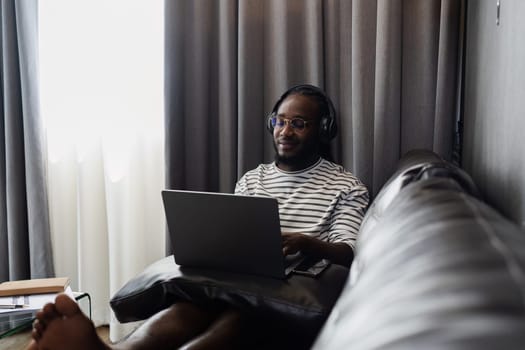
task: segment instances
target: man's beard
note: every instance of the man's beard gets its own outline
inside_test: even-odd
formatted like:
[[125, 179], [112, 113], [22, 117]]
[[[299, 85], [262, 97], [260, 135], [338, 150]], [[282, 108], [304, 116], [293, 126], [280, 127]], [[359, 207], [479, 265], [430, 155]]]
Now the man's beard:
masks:
[[276, 164], [283, 164], [289, 166], [295, 167], [299, 167], [307, 165], [314, 158], [319, 157], [319, 153], [318, 142], [316, 141], [305, 143], [298, 153], [288, 156], [279, 154], [278, 147], [274, 139], [273, 145], [275, 153], [274, 159]]

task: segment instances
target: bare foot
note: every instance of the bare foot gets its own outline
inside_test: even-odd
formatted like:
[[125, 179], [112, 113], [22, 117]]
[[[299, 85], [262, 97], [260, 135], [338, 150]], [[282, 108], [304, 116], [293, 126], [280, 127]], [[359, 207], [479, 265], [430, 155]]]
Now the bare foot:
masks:
[[67, 349], [90, 350], [104, 350], [111, 349], [97, 335], [93, 324], [82, 312], [78, 307], [77, 303], [64, 294], [61, 294], [56, 297], [54, 304], [47, 304], [41, 311], [37, 313], [32, 335], [33, 339], [26, 350], [38, 350], [42, 349], [57, 350]]
[[55, 308], [55, 304], [51, 303], [47, 303], [42, 309], [43, 310], [38, 311], [36, 315], [36, 319], [33, 324], [32, 336], [35, 341], [39, 341], [44, 331], [45, 331], [46, 325], [54, 319], [60, 317], [58, 313]]

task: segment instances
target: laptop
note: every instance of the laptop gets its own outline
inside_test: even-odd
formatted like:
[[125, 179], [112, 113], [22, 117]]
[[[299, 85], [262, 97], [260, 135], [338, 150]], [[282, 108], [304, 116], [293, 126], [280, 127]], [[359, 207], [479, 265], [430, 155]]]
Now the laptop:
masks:
[[280, 279], [286, 278], [303, 259], [299, 254], [285, 257], [282, 252], [282, 243], [277, 199], [257, 196], [247, 196], [221, 193], [172, 190], [163, 190], [162, 195], [175, 262], [181, 266], [202, 268], [252, 274]]

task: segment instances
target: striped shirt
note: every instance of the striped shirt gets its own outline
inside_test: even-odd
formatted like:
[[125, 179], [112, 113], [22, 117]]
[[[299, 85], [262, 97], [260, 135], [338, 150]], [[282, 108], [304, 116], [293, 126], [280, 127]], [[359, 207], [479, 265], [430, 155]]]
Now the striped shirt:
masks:
[[318, 162], [306, 169], [294, 172], [286, 172], [280, 169], [273, 163], [260, 165], [255, 169], [247, 172], [237, 183], [235, 190], [235, 194], [266, 196], [275, 198], [278, 202], [281, 227], [282, 232], [298, 232], [312, 236], [331, 243], [343, 242], [349, 245], [354, 249], [358, 231], [368, 204], [369, 198], [367, 189], [356, 177], [339, 165], [320, 158]]

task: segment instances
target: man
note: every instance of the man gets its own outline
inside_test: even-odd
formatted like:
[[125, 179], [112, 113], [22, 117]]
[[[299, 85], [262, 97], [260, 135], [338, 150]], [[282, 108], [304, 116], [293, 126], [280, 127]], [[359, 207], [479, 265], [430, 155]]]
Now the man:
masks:
[[335, 114], [331, 101], [320, 89], [310, 85], [298, 85], [286, 91], [276, 103], [268, 120], [268, 128], [273, 134], [276, 158], [274, 163], [261, 165], [243, 176], [237, 184], [236, 193], [255, 195], [268, 195], [278, 199], [283, 235], [283, 254], [291, 254], [301, 250], [304, 254], [327, 258], [334, 263], [350, 266], [353, 258], [353, 248], [357, 233], [368, 202], [368, 192], [360, 181], [340, 166], [328, 161], [322, 157], [323, 152], [328, 159], [328, 143], [337, 133]]
[[[349, 266], [353, 259], [353, 249], [357, 233], [368, 203], [368, 193], [365, 187], [359, 180], [339, 166], [322, 157], [330, 141], [338, 131], [332, 102], [319, 88], [309, 85], [300, 85], [287, 90], [276, 103], [267, 121], [268, 130], [272, 133], [276, 155], [275, 162], [261, 165], [243, 176], [237, 183], [236, 193], [241, 194], [273, 196], [278, 199], [283, 241], [283, 254], [292, 254], [299, 251], [306, 255], [328, 259], [334, 263]], [[54, 304], [48, 304], [38, 313], [33, 332], [33, 340], [28, 349], [161, 349], [165, 348], [204, 349], [233, 348], [244, 333], [245, 317], [237, 311], [224, 306], [218, 306], [213, 310], [185, 302], [179, 302], [153, 316], [128, 338], [119, 344], [108, 346], [97, 336], [93, 325], [80, 311], [76, 303], [64, 295], [59, 295]]]

